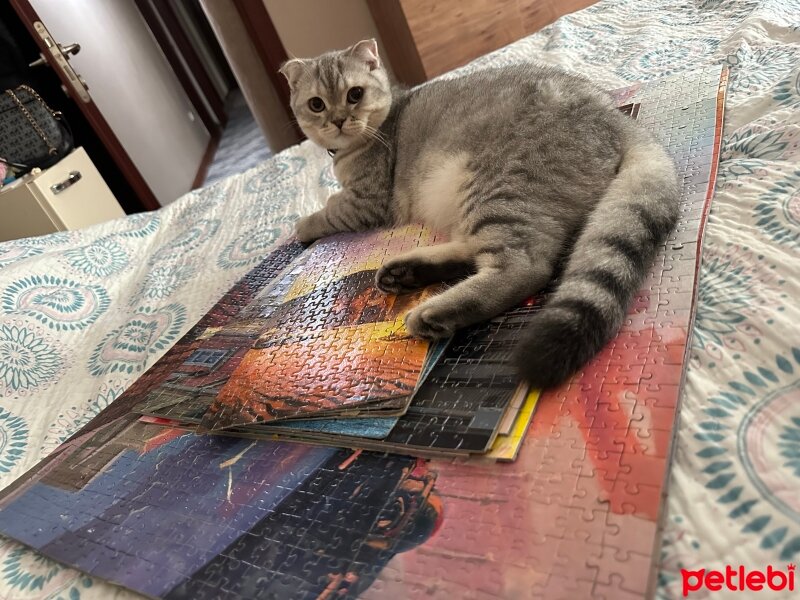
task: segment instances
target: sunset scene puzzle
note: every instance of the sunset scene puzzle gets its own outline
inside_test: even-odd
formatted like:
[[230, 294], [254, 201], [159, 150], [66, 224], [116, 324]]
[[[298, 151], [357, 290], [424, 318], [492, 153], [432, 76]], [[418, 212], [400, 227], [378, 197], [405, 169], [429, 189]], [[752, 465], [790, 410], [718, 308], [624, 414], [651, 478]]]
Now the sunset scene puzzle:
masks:
[[[435, 236], [418, 225], [408, 227], [362, 234], [340, 234], [317, 242], [300, 264], [254, 300], [234, 323], [216, 332], [210, 339], [211, 344], [235, 330], [249, 329], [258, 333], [251, 347], [245, 352], [203, 416], [199, 429], [215, 430], [298, 417], [332, 416], [342, 411], [394, 400], [389, 407], [401, 414], [418, 384], [428, 350], [428, 342], [410, 337], [403, 324], [403, 316], [432, 292], [426, 291], [400, 296], [386, 295], [374, 286], [375, 273], [387, 257], [396, 256], [415, 247], [434, 243]], [[277, 304], [275, 290], [280, 290]]]

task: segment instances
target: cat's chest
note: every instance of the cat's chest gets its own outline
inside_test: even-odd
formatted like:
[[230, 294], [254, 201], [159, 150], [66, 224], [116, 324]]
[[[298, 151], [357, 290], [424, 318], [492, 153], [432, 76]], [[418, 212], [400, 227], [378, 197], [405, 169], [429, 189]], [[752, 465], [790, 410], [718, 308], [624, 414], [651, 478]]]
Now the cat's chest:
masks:
[[352, 175], [353, 167], [351, 158], [344, 157], [335, 163], [334, 161], [333, 172], [335, 177], [341, 186], [347, 188], [351, 186], [353, 178]]
[[468, 185], [472, 175], [467, 166], [469, 157], [465, 154], [436, 154], [422, 157], [415, 164], [408, 180], [411, 184], [399, 192], [407, 196], [404, 200], [408, 203], [411, 220], [420, 221], [434, 229], [447, 232], [453, 231], [461, 220], [462, 206], [468, 192]]

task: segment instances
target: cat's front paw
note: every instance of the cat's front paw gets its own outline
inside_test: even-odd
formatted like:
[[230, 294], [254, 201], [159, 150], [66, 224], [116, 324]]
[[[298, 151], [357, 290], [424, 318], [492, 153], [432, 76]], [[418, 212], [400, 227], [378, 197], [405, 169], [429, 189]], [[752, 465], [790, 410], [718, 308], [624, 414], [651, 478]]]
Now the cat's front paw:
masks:
[[322, 237], [314, 223], [314, 215], [301, 218], [296, 224], [295, 227], [296, 238], [303, 243], [310, 243]]
[[382, 291], [388, 294], [406, 294], [425, 286], [425, 282], [421, 281], [417, 274], [414, 264], [409, 262], [390, 261], [379, 269], [376, 275], [376, 286]]
[[412, 310], [406, 315], [404, 320], [406, 328], [414, 337], [431, 340], [436, 339], [448, 338], [454, 334], [457, 328], [457, 324], [450, 318], [443, 314], [435, 307], [430, 307], [426, 306], [427, 302]]

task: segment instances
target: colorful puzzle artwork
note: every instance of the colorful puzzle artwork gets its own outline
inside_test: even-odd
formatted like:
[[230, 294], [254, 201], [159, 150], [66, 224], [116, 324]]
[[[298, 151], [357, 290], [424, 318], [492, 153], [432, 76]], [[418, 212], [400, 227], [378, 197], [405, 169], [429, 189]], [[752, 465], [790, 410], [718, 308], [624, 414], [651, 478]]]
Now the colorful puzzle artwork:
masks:
[[[397, 230], [381, 231], [363, 235], [342, 234], [319, 241], [272, 284], [267, 286], [232, 320], [223, 327], [206, 330], [203, 339], [170, 378], [148, 394], [146, 412], [152, 412], [154, 408], [172, 407], [158, 415], [182, 419], [189, 417], [199, 418], [202, 430], [215, 430], [294, 417], [329, 416], [344, 409], [364, 408], [402, 413], [418, 383], [428, 351], [428, 342], [409, 337], [401, 320], [404, 314], [423, 299], [427, 292], [387, 297], [374, 286], [375, 272], [385, 258], [436, 240], [430, 233], [417, 226]], [[186, 408], [185, 400], [190, 400], [190, 415], [177, 413], [176, 405]], [[200, 406], [203, 414], [191, 414]]]
[[[230, 434], [306, 441], [337, 446], [406, 452], [419, 456], [458, 455], [487, 452], [494, 443], [501, 417], [513, 420], [507, 408], [517, 386], [516, 373], [508, 364], [511, 350], [537, 308], [527, 305], [493, 320], [462, 331], [450, 343], [424, 344], [398, 336], [388, 341], [376, 336], [384, 356], [373, 355], [381, 368], [396, 371], [399, 383], [392, 381], [392, 389], [403, 383], [397, 359], [409, 360], [400, 353], [409, 346], [425, 352], [421, 373], [409, 373], [407, 388], [388, 398], [359, 403], [356, 388], [346, 387], [328, 375], [333, 370], [363, 386], [369, 371], [359, 368], [360, 348], [348, 346], [342, 356], [353, 369], [342, 371], [343, 362], [328, 345], [315, 348], [316, 332], [336, 331], [344, 318], [372, 325], [371, 320], [392, 316], [391, 327], [400, 328], [395, 311], [413, 305], [423, 294], [395, 297], [383, 295], [373, 286], [374, 270], [384, 257], [435, 239], [426, 231], [416, 226], [370, 234], [342, 235], [322, 240], [289, 264], [280, 275], [249, 284], [255, 296], [223, 326], [212, 326], [199, 333], [190, 353], [171, 374], [149, 390], [137, 410], [143, 414], [172, 419], [177, 426], [200, 422], [202, 429], [223, 429]], [[322, 379], [330, 386], [325, 400], [346, 406], [346, 412], [288, 396], [284, 402], [300, 404], [312, 413], [298, 420], [255, 418], [246, 403], [235, 400], [255, 388], [275, 391], [285, 378], [285, 362], [296, 361], [308, 375], [306, 385]], [[331, 302], [307, 301], [321, 289], [320, 298], [330, 291], [325, 279], [342, 288], [331, 296], [348, 311], [330, 311]], [[264, 343], [271, 355], [250, 371], [242, 369], [249, 356], [258, 357], [262, 340], [275, 338], [279, 343]], [[290, 341], [298, 337], [311, 341], [305, 345], [319, 351], [319, 360], [312, 361]], [[302, 315], [303, 326], [281, 324], [287, 314]], [[342, 280], [355, 275], [361, 288], [341, 286]], [[359, 295], [371, 298], [367, 310], [359, 305]], [[221, 420], [220, 411], [228, 414]]]
[[[652, 592], [660, 518], [689, 333], [703, 225], [712, 194], [719, 148], [727, 71], [719, 66], [641, 85], [617, 92], [619, 104], [639, 104], [638, 119], [667, 143], [683, 179], [681, 222], [665, 245], [619, 336], [588, 366], [562, 386], [523, 400], [514, 387], [505, 410], [492, 413], [498, 435], [491, 450], [507, 456], [518, 451], [517, 461], [505, 464], [484, 458], [424, 459], [308, 445], [195, 433], [142, 420], [130, 410], [166, 381], [207, 339], [208, 329], [226, 327], [301, 251], [297, 244], [284, 245], [231, 291], [156, 366], [74, 437], [0, 495], [0, 532], [34, 548], [46, 556], [153, 597], [242, 600], [255, 597], [473, 598], [640, 598]], [[423, 390], [452, 351], [470, 354], [455, 341], [419, 389]], [[515, 448], [502, 445], [503, 437], [521, 436], [527, 426], [523, 444]], [[536, 307], [522, 307], [512, 320]]]
[[[447, 344], [436, 344], [429, 350], [423, 372], [422, 382], [402, 416], [392, 418], [384, 417], [347, 418], [320, 420], [276, 421], [226, 429], [226, 433], [255, 437], [292, 440], [384, 451], [393, 451], [420, 456], [463, 455], [473, 453], [483, 453], [491, 449], [503, 420], [513, 423], [516, 415], [509, 407], [519, 387], [515, 371], [509, 364], [511, 352], [528, 321], [541, 306], [531, 302], [490, 321], [466, 329], [458, 334]], [[143, 413], [173, 419], [176, 425], [193, 421], [175, 416], [185, 414], [171, 405], [165, 410], [152, 410], [153, 404], [146, 403]], [[191, 399], [190, 408], [197, 414], [204, 413], [213, 400], [210, 394]], [[159, 408], [165, 389], [175, 389], [174, 378], [147, 395], [158, 398], [154, 407]], [[215, 368], [202, 377], [217, 384], [224, 383], [226, 372]], [[239, 315], [223, 328], [214, 328], [215, 332], [230, 331], [246, 320]], [[182, 392], [186, 392], [187, 380], [179, 380]], [[513, 410], [521, 409], [521, 401]]]
[[[352, 452], [296, 444], [256, 443], [236, 438], [195, 434], [123, 417], [62, 449], [38, 482], [29, 487], [21, 501], [12, 501], [0, 514], [8, 520], [10, 534], [22, 537], [49, 555], [66, 556], [96, 574], [153, 597], [197, 599], [317, 596], [326, 588], [355, 591], [367, 588], [376, 574], [395, 554], [424, 542], [434, 530], [442, 510], [431, 494], [435, 477], [424, 463], [413, 458], [365, 456], [353, 461]], [[28, 537], [26, 524], [34, 517], [46, 525]], [[222, 591], [223, 581], [237, 582], [238, 589]], [[275, 542], [280, 539], [292, 540], [282, 546]]]
[[[204, 416], [200, 426], [207, 430], [219, 430], [243, 424], [265, 422], [281, 418], [314, 415], [396, 398], [405, 398], [404, 408], [417, 386], [428, 348], [428, 342], [411, 337], [404, 328], [403, 315], [425, 298], [426, 291], [399, 296], [387, 296], [374, 286], [375, 274], [385, 259], [433, 242], [432, 235], [417, 225], [399, 230], [379, 231], [364, 235], [341, 234], [318, 241], [310, 250], [295, 275], [289, 274], [291, 284], [277, 307], [264, 308], [257, 299], [232, 328], [240, 328], [252, 317], [260, 333], [251, 348], [246, 352]], [[208, 343], [228, 333], [224, 328], [210, 339]]]
[[[288, 439], [302, 439], [311, 437], [319, 441], [325, 433], [334, 437], [330, 440], [334, 446], [344, 444], [333, 444], [333, 441], [340, 441], [346, 438], [358, 439], [362, 438], [379, 440], [387, 437], [395, 426], [401, 417], [373, 417], [354, 417], [335, 419], [300, 419], [269, 424], [265, 424], [259, 432], [264, 436], [282, 436]], [[447, 342], [437, 342], [429, 346], [421, 376], [419, 381], [424, 381], [440, 359], [447, 346]], [[258, 425], [248, 427], [245, 433], [259, 435]]]
[[[329, 438], [318, 434], [309, 439], [280, 427], [266, 426], [259, 431], [277, 433], [279, 439], [293, 439], [380, 451], [390, 451], [421, 456], [466, 455], [486, 452], [492, 448], [504, 419], [510, 429], [523, 403], [512, 407], [512, 400], [519, 395], [524, 396], [527, 389], [520, 386], [514, 368], [509, 364], [510, 352], [525, 329], [524, 325], [540, 307], [532, 305], [513, 310], [499, 317], [456, 333], [416, 392], [404, 415], [396, 419], [394, 426], [381, 439], [360, 439], [344, 436]], [[243, 428], [239, 433], [247, 434]]]

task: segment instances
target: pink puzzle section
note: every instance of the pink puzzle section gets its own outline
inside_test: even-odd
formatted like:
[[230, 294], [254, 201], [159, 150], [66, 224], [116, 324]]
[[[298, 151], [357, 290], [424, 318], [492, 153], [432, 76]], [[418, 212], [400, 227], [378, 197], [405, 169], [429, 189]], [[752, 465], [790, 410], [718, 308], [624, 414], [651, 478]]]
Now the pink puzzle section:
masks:
[[393, 559], [364, 597], [423, 597], [427, 596], [485, 598], [603, 598], [610, 600], [639, 598], [654, 590], [662, 501], [665, 495], [686, 351], [689, 346], [697, 272], [704, 223], [713, 193], [720, 144], [727, 70], [717, 66], [687, 76], [643, 84], [618, 95], [619, 102], [641, 102], [639, 119], [668, 145], [684, 183], [681, 220], [638, 295], [622, 331], [589, 366], [562, 387], [544, 392], [516, 463], [504, 465], [447, 464], [431, 463], [438, 475], [435, 490], [442, 501], [445, 518], [441, 529], [427, 544]]

